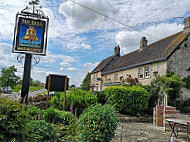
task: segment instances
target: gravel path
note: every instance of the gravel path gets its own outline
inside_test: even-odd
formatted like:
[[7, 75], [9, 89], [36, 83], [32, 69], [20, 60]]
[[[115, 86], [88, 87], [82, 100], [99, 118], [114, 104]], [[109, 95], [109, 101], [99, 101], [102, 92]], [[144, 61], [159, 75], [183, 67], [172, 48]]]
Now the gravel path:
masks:
[[[165, 132], [163, 129], [163, 128], [154, 127], [152, 124], [153, 123], [145, 123], [131, 122], [127, 122], [123, 123], [120, 122], [116, 131], [116, 136], [114, 140], [111, 141], [114, 142], [169, 142], [170, 137], [170, 133], [169, 131]], [[174, 141], [177, 142], [184, 142], [184, 140], [182, 140], [178, 139]]]

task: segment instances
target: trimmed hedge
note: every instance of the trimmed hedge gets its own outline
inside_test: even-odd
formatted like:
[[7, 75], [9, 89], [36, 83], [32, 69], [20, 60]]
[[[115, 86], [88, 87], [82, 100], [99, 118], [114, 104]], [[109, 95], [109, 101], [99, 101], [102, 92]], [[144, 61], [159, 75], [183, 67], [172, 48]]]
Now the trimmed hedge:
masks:
[[105, 89], [106, 99], [107, 99], [107, 103], [109, 103], [114, 106], [115, 106], [116, 110], [123, 114], [135, 115], [139, 115], [143, 114], [143, 112], [147, 110], [148, 106], [148, 101], [150, 96], [149, 95], [147, 91], [143, 88], [139, 86], [126, 87], [122, 86], [118, 86], [116, 87], [110, 87]]
[[106, 96], [104, 91], [94, 91], [93, 94], [97, 96], [97, 102], [103, 105], [106, 103]]
[[110, 142], [114, 137], [115, 132], [114, 131], [116, 130], [118, 122], [118, 120], [114, 107], [108, 104], [103, 106], [99, 104], [95, 106], [91, 106], [84, 110], [79, 119], [78, 125], [78, 129], [80, 133], [79, 137], [79, 141], [82, 142]]

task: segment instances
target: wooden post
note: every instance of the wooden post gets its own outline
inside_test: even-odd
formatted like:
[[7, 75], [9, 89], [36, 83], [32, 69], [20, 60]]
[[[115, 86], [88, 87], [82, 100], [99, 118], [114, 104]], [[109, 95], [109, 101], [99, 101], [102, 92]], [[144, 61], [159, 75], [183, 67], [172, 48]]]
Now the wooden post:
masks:
[[65, 110], [66, 97], [67, 84], [67, 75], [65, 78], [65, 84], [64, 91], [64, 95], [63, 106], [63, 110]]
[[49, 98], [50, 86], [51, 79], [51, 75], [49, 75], [48, 80], [48, 91], [46, 103], [46, 108], [48, 108], [48, 103], [49, 105], [48, 101], [49, 103]]

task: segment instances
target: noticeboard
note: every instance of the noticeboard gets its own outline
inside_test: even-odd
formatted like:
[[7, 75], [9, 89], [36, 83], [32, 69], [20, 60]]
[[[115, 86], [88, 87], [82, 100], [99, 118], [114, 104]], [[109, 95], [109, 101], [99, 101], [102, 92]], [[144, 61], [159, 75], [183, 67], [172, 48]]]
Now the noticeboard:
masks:
[[14, 41], [12, 53], [24, 53], [40, 55], [46, 55], [47, 38], [47, 34], [49, 19], [47, 18], [41, 18], [26, 16], [19, 14], [17, 14], [16, 18], [16, 22], [14, 36]]
[[49, 90], [50, 91], [58, 91], [63, 92], [67, 90], [68, 90], [69, 82], [69, 78], [66, 76], [58, 75], [50, 74], [50, 75], [46, 77], [46, 84], [45, 89]]

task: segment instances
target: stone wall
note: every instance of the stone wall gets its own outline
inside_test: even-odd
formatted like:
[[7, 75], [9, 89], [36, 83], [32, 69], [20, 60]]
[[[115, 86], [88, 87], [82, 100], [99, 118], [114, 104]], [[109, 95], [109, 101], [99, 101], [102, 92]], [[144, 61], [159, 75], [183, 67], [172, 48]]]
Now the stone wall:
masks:
[[[168, 69], [176, 74], [181, 76], [182, 78], [182, 79], [188, 76], [190, 76], [190, 37], [188, 37], [188, 39], [181, 44], [179, 49], [176, 50], [169, 59], [168, 62], [167, 67], [168, 65]], [[190, 98], [190, 90], [185, 89], [184, 87], [182, 90], [183, 93], [182, 94], [183, 98]]]
[[190, 37], [187, 38], [189, 39], [185, 41], [180, 45], [179, 49], [176, 50], [168, 60], [168, 64], [167, 65], [169, 70], [173, 72], [178, 75], [179, 75], [183, 78], [188, 77], [186, 76], [190, 76], [190, 70], [188, 70], [190, 67]]

